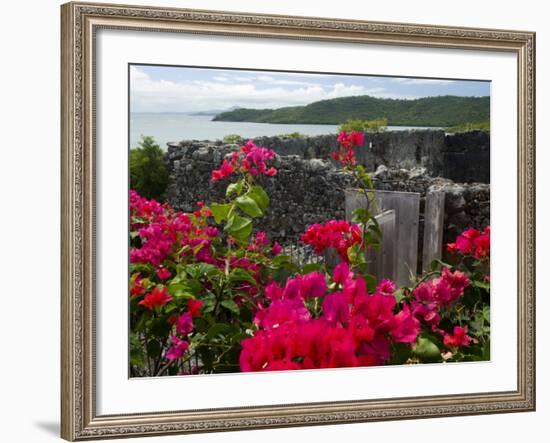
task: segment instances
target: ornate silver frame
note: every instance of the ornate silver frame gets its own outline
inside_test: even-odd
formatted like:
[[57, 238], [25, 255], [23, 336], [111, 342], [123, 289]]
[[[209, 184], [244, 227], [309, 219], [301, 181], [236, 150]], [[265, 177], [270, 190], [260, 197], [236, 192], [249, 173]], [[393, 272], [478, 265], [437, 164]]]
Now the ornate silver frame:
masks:
[[[535, 410], [535, 33], [528, 32], [328, 19], [135, 6], [79, 3], [64, 4], [61, 9], [62, 23], [62, 112], [61, 116], [62, 156], [62, 233], [61, 426], [61, 436], [70, 441], [112, 437], [135, 436], [327, 424], [526, 411]], [[356, 42], [446, 48], [460, 48], [512, 52], [518, 56], [518, 382], [516, 391], [441, 396], [236, 408], [99, 416], [95, 412], [94, 334], [95, 256], [94, 85], [94, 34], [99, 28], [196, 33], [341, 42]]]

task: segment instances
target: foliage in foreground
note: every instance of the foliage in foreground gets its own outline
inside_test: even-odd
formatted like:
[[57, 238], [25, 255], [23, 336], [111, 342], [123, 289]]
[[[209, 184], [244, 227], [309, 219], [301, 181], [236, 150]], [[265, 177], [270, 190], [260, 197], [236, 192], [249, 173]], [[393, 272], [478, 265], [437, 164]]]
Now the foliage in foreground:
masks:
[[223, 142], [226, 143], [232, 143], [230, 144], [236, 143], [240, 143], [243, 139], [240, 135], [236, 134], [228, 134], [223, 137]]
[[276, 180], [277, 170], [269, 165], [276, 153], [248, 142], [226, 158], [219, 169], [213, 171], [211, 181], [228, 181], [225, 202], [199, 203], [193, 213], [181, 213], [132, 191], [130, 201], [131, 222], [130, 281], [130, 368], [132, 376], [184, 375], [244, 371], [263, 371], [477, 360], [489, 359], [489, 228], [482, 232], [470, 228], [448, 247], [456, 259], [454, 263], [434, 262], [432, 271], [404, 288], [398, 288], [389, 280], [378, 281], [367, 272], [366, 249], [378, 247], [382, 236], [371, 211], [375, 203], [369, 175], [355, 161], [355, 150], [363, 146], [363, 134], [342, 132], [339, 137], [340, 149], [333, 156], [355, 175], [368, 197], [369, 207], [356, 210], [353, 221], [336, 220], [310, 225], [301, 240], [319, 254], [335, 250], [340, 262], [332, 269], [323, 264], [298, 265], [281, 253], [281, 245], [271, 242], [265, 232], [254, 230], [254, 222], [269, 210], [269, 197], [255, 180], [260, 175]]
[[168, 174], [164, 159], [164, 152], [151, 136], [143, 136], [138, 147], [130, 150], [129, 158], [130, 168], [130, 186], [143, 197], [151, 199], [164, 200], [166, 190], [168, 183]]
[[453, 133], [461, 133], [473, 131], [479, 131], [490, 132], [490, 121], [486, 119], [486, 121], [474, 123], [469, 122], [463, 124], [450, 127], [446, 129], [446, 132]]
[[339, 127], [339, 132], [345, 131], [346, 132], [358, 131], [370, 133], [384, 132], [387, 128], [388, 124], [388, 120], [385, 118], [380, 118], [382, 119], [368, 120], [352, 119], [348, 120]]

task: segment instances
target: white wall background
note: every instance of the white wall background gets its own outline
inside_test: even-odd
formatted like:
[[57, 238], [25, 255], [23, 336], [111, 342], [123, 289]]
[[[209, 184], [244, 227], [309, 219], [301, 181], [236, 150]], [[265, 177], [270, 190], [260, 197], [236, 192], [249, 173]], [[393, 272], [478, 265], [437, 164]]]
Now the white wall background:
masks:
[[[0, 31], [0, 121], [2, 150], [0, 158], [0, 436], [6, 442], [38, 442], [57, 441], [59, 429], [59, 66], [59, 0], [28, 0], [3, 4]], [[547, 441], [547, 424], [550, 413], [550, 360], [546, 345], [550, 335], [550, 323], [544, 317], [550, 309], [550, 302], [543, 279], [550, 256], [548, 249], [550, 235], [544, 227], [550, 210], [546, 190], [550, 188], [550, 175], [544, 169], [550, 162], [550, 137], [543, 122], [550, 120], [549, 87], [545, 79], [550, 78], [550, 32], [545, 2], [535, 0], [511, 1], [465, 1], [449, 3], [433, 0], [366, 2], [347, 0], [328, 2], [301, 0], [264, 0], [257, 2], [242, 0], [127, 0], [132, 3], [182, 7], [403, 22], [529, 30], [537, 32], [538, 175], [537, 179], [538, 261], [538, 326], [537, 331], [538, 411], [533, 413], [331, 426], [153, 438], [139, 441], [227, 442], [330, 441], [406, 441], [411, 443], [438, 439], [446, 442], [483, 441]], [[498, 157], [492, 165], [498, 168]]]

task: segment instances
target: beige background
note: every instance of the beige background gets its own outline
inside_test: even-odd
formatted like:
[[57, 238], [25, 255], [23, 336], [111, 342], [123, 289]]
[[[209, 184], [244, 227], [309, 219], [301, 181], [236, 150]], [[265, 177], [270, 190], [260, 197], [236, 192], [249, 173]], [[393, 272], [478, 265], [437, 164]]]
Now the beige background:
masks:
[[[0, 158], [0, 254], [2, 315], [0, 319], [0, 406], [2, 413], [0, 435], [5, 442], [38, 442], [57, 441], [59, 414], [59, 145], [59, 2], [55, 0], [34, 0], [3, 4], [0, 46], [3, 55], [0, 73], [0, 126], [2, 130], [2, 152]], [[548, 83], [543, 80], [550, 78], [550, 32], [547, 25], [550, 14], [546, 11], [544, 2], [533, 0], [519, 2], [465, 0], [451, 4], [433, 0], [368, 2], [349, 0], [329, 2], [298, 0], [264, 0], [257, 2], [242, 0], [220, 0], [144, 1], [134, 0], [130, 3], [299, 15], [310, 15], [358, 19], [517, 29], [537, 31], [538, 121], [538, 259], [538, 412], [534, 413], [274, 430], [145, 439], [139, 441], [247, 442], [312, 441], [397, 441], [418, 442], [439, 439], [449, 442], [463, 442], [467, 440], [508, 442], [525, 440], [537, 442], [546, 440], [548, 418], [550, 414], [550, 383], [546, 376], [550, 369], [546, 340], [550, 337], [550, 322], [544, 318], [550, 310], [549, 292], [542, 280], [546, 273], [544, 263], [550, 263], [548, 248], [550, 236], [544, 228], [549, 212], [550, 175], [545, 167], [550, 162], [550, 138], [543, 123], [550, 119]], [[498, 168], [498, 157], [492, 165]]]

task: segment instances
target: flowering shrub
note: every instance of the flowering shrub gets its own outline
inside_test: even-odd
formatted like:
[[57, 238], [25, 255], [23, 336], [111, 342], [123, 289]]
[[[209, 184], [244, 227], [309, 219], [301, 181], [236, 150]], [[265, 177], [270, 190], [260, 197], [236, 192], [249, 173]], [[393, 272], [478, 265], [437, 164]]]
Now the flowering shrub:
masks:
[[339, 157], [344, 167], [356, 176], [368, 198], [369, 207], [356, 210], [352, 221], [334, 220], [309, 226], [301, 239], [319, 255], [334, 250], [340, 260], [333, 268], [323, 264], [298, 265], [282, 253], [281, 245], [270, 240], [265, 232], [254, 229], [254, 221], [268, 211], [269, 197], [254, 180], [261, 175], [274, 180], [278, 171], [269, 163], [276, 157], [274, 152], [249, 142], [227, 157], [211, 177], [212, 182], [227, 181], [225, 202], [198, 203], [193, 213], [178, 212], [168, 205], [144, 198], [134, 191], [130, 191], [130, 368], [132, 376], [149, 376], [246, 371], [265, 371], [484, 359], [489, 357], [489, 227], [482, 232], [469, 229], [447, 246], [456, 260], [451, 264], [435, 261], [431, 271], [407, 288], [398, 288], [389, 280], [376, 281], [367, 271], [366, 249], [378, 246], [382, 235], [370, 210], [374, 204], [371, 179], [355, 161], [354, 150], [362, 145], [362, 133], [341, 134]]
[[288, 369], [308, 369], [379, 365], [389, 361], [392, 343], [410, 344], [415, 342], [419, 331], [419, 322], [412, 314], [407, 306], [396, 311], [396, 299], [387, 284], [381, 284], [374, 293], [368, 294], [365, 279], [351, 272], [346, 262], [342, 262], [335, 270], [330, 285], [334, 290], [328, 292], [324, 274], [313, 273], [287, 280], [284, 289], [274, 283], [265, 290], [271, 304], [257, 312], [254, 322], [259, 329], [254, 336], [243, 341], [240, 357], [240, 367], [242, 371], [266, 371]]
[[465, 361], [486, 360], [490, 359], [490, 287], [489, 280], [490, 228], [488, 225], [482, 233], [471, 227], [458, 236], [455, 242], [448, 244], [446, 249], [454, 255], [452, 265], [436, 260], [432, 265], [432, 270], [417, 282], [413, 288], [403, 288], [400, 293], [403, 303], [409, 305], [414, 316], [421, 322], [422, 330], [420, 334], [421, 356], [429, 361]]

